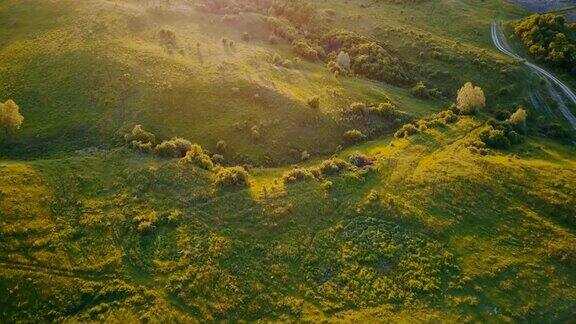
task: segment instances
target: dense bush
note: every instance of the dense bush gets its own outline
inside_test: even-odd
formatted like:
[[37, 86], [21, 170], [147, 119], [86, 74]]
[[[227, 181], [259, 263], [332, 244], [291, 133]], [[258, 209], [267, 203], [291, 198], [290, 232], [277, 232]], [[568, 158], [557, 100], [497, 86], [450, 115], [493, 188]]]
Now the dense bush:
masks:
[[402, 126], [399, 130], [395, 132], [394, 136], [397, 138], [406, 138], [417, 133], [418, 131], [417, 127], [413, 124], [409, 123]]
[[357, 167], [363, 167], [372, 165], [375, 163], [375, 159], [369, 156], [359, 152], [355, 152], [350, 155], [348, 159], [349, 163]]
[[223, 140], [221, 140], [217, 142], [216, 147], [217, 150], [222, 153], [226, 151], [227, 147], [227, 143]]
[[369, 112], [368, 106], [364, 103], [360, 102], [353, 102], [349, 107], [347, 111], [348, 114], [359, 116], [364, 116], [368, 114]]
[[135, 141], [143, 143], [150, 143], [155, 144], [156, 140], [155, 135], [152, 133], [145, 130], [142, 125], [135, 125], [133, 129], [132, 129], [130, 133], [125, 134], [124, 138], [127, 143], [131, 143]]
[[576, 75], [576, 29], [566, 24], [565, 17], [553, 14], [534, 14], [515, 24], [515, 33], [528, 49], [531, 55], [540, 61], [564, 68]]
[[241, 187], [247, 187], [249, 184], [249, 177], [248, 173], [244, 168], [239, 166], [233, 167], [221, 167], [217, 168], [214, 177], [213, 181], [215, 186], [220, 188], [240, 186]]
[[315, 179], [313, 173], [309, 170], [305, 168], [295, 168], [291, 170], [290, 170], [283, 174], [282, 178], [285, 184], [286, 183], [287, 184], [311, 180]]
[[383, 81], [394, 84], [403, 85], [407, 83], [409, 79], [402, 63], [382, 46], [374, 41], [350, 31], [339, 31], [326, 35], [323, 40], [323, 45], [326, 53], [335, 53], [346, 52], [349, 56], [351, 61], [351, 65], [350, 69], [355, 73], [373, 79]]
[[361, 131], [354, 129], [355, 130], [350, 130], [345, 132], [344, 134], [344, 138], [346, 142], [351, 143], [357, 143], [365, 139], [367, 137]]
[[433, 88], [434, 89], [430, 89], [421, 81], [419, 81], [415, 86], [411, 88], [411, 94], [416, 97], [422, 99], [427, 99], [432, 97], [437, 98], [441, 97], [442, 93], [437, 89]]
[[499, 129], [495, 129], [490, 127], [481, 132], [479, 136], [481, 141], [485, 143], [489, 147], [494, 148], [505, 149], [510, 147], [511, 143], [506, 134], [503, 130]]
[[319, 175], [326, 176], [333, 176], [338, 174], [341, 172], [351, 169], [351, 164], [341, 159], [334, 158], [323, 161], [316, 170]]
[[519, 108], [508, 118], [508, 122], [518, 131], [524, 133], [526, 132], [526, 124], [527, 112], [523, 108]]
[[184, 167], [195, 166], [206, 170], [210, 170], [215, 166], [209, 156], [205, 153], [200, 145], [193, 144], [189, 150], [187, 151], [185, 156], [179, 161], [179, 166]]
[[0, 134], [1, 135], [8, 135], [18, 130], [21, 126], [25, 118], [21, 115], [19, 106], [12, 100], [8, 100], [4, 103], [0, 103], [0, 129], [2, 129], [4, 134]]
[[296, 55], [313, 62], [315, 62], [322, 58], [323, 58], [324, 54], [321, 48], [315, 47], [311, 45], [305, 41], [301, 40], [293, 41], [292, 49]]
[[156, 146], [154, 150], [156, 154], [162, 157], [175, 158], [181, 158], [185, 156], [188, 151], [192, 148], [192, 143], [185, 139], [175, 137], [169, 140], [164, 141]]

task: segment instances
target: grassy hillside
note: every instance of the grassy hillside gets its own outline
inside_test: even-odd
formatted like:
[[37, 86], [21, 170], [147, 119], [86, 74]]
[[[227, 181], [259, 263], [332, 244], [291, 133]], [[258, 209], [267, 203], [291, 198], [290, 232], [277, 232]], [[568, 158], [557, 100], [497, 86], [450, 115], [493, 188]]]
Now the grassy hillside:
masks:
[[[0, 138], [0, 322], [301, 322], [570, 322], [576, 312], [576, 151], [569, 132], [561, 132], [562, 120], [532, 105], [531, 94], [546, 93], [544, 86], [491, 46], [489, 26], [494, 19], [517, 19], [526, 12], [504, 0], [356, 1], [274, 1], [269, 9], [266, 1], [39, 0], [4, 0], [0, 2], [0, 103], [12, 97], [19, 105], [26, 120], [18, 132]], [[136, 150], [123, 138], [136, 124], [155, 134], [155, 144], [178, 135], [205, 148], [182, 159], [162, 157], [146, 147]], [[465, 115], [453, 105], [459, 87], [470, 81], [484, 89], [487, 106], [472, 116]], [[331, 70], [339, 50], [347, 46], [352, 56], [351, 72]], [[512, 124], [510, 115], [520, 106], [527, 108], [528, 119]], [[344, 138], [345, 131], [359, 130], [366, 137]], [[411, 89], [421, 81], [425, 88], [424, 95]], [[220, 185], [226, 171], [230, 181], [240, 185]], [[206, 7], [206, 3], [234, 5]], [[319, 107], [308, 101], [317, 96]], [[291, 45], [293, 35], [301, 48]]]
[[[199, 12], [189, 3], [174, 2], [170, 7], [160, 2], [90, 0], [79, 3], [66, 0], [47, 2], [3, 0], [0, 17], [3, 23], [0, 53], [0, 97], [17, 99], [28, 120], [18, 137], [0, 150], [7, 157], [30, 159], [36, 157], [57, 156], [88, 147], [111, 147], [117, 143], [118, 135], [135, 124], [142, 124], [162, 137], [182, 136], [212, 149], [219, 140], [226, 140], [233, 151], [230, 160], [272, 165], [295, 161], [288, 156], [291, 149], [306, 150], [316, 155], [329, 155], [341, 144], [343, 131], [360, 127], [365, 132], [375, 132], [372, 128], [342, 119], [336, 112], [358, 100], [374, 103], [390, 100], [405, 112], [419, 116], [449, 105], [446, 100], [420, 100], [407, 94], [412, 84], [400, 88], [364, 79], [346, 77], [334, 78], [322, 64], [297, 63], [291, 68], [276, 67], [269, 60], [273, 54], [295, 61], [294, 55], [285, 41], [273, 46], [267, 41], [271, 31], [258, 13], [241, 14], [232, 21], [224, 21], [224, 16]], [[445, 99], [451, 99], [463, 82], [472, 81], [486, 87], [490, 102], [514, 105], [524, 101], [524, 73], [486, 50], [489, 46], [488, 26], [498, 1], [488, 1], [476, 7], [478, 22], [468, 20], [472, 4], [465, 1], [445, 3], [446, 13], [434, 2], [410, 6], [378, 4], [362, 9], [357, 2], [325, 2], [317, 10], [322, 16], [326, 7], [337, 13], [327, 24], [332, 29], [344, 28], [362, 33], [383, 43], [411, 66], [410, 76], [443, 90]], [[164, 47], [158, 36], [161, 29], [174, 30], [176, 37], [176, 47]], [[305, 102], [314, 95], [321, 98], [321, 111], [312, 111]], [[459, 24], [453, 29], [438, 21], [448, 14]], [[254, 140], [249, 132], [254, 126], [267, 135], [261, 141]], [[373, 136], [392, 131], [389, 127], [379, 126]], [[222, 45], [223, 38], [235, 41], [233, 48]], [[251, 41], [245, 42], [240, 38], [243, 32], [250, 32]], [[246, 130], [235, 131], [235, 123], [245, 125]]]
[[[7, 320], [99, 320], [116, 318], [188, 321], [187, 318], [220, 320], [300, 319], [316, 321], [326, 317], [356, 320], [374, 317], [393, 320], [499, 321], [516, 320], [540, 321], [568, 319], [576, 308], [574, 210], [576, 167], [573, 150], [533, 138], [515, 149], [514, 156], [496, 152], [485, 157], [473, 154], [463, 146], [479, 124], [474, 119], [464, 119], [453, 126], [428, 131], [414, 138], [370, 143], [358, 148], [376, 158], [376, 166], [326, 178], [323, 183], [312, 181], [285, 186], [279, 176], [284, 170], [254, 170], [251, 189], [226, 191], [213, 190], [208, 173], [200, 169], [180, 170], [174, 161], [159, 160], [118, 149], [89, 156], [21, 163], [5, 162], [1, 165], [3, 218], [1, 227], [2, 289], [3, 318]], [[137, 232], [140, 218], [154, 219], [154, 230], [145, 234]]]

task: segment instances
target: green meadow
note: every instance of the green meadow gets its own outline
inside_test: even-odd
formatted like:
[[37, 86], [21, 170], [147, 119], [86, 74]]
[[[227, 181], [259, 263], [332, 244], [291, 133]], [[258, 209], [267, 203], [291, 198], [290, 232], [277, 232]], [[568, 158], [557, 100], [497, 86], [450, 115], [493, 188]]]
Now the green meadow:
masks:
[[[524, 55], [530, 55], [513, 33], [514, 24], [530, 13], [508, 0], [332, 0], [318, 1], [304, 0], [0, 0], [0, 106], [9, 99], [16, 101], [25, 120], [17, 131], [0, 133], [0, 323], [53, 322], [169, 323], [222, 322], [378, 322], [424, 323], [501, 322], [568, 323], [576, 317], [576, 151], [574, 130], [559, 112], [556, 100], [543, 80], [494, 48], [489, 31], [493, 20], [501, 21], [512, 46]], [[481, 88], [482, 104], [466, 110], [460, 89], [468, 81]], [[550, 65], [569, 84], [576, 84], [573, 72]], [[352, 56], [348, 65], [339, 53]]]

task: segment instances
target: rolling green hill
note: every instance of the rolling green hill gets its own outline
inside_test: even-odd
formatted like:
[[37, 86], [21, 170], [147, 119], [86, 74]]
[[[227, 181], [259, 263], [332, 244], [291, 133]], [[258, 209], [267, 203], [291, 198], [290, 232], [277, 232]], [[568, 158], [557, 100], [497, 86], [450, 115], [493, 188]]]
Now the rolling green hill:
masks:
[[[0, 138], [0, 322], [459, 322], [570, 322], [576, 313], [576, 152], [572, 133], [557, 112], [546, 116], [530, 99], [533, 92], [545, 92], [545, 87], [518, 64], [491, 47], [490, 25], [494, 19], [517, 19], [527, 13], [505, 0], [356, 1], [156, 0], [1, 0], [0, 5], [0, 102], [15, 99], [25, 119], [20, 131]], [[469, 81], [483, 88], [487, 106], [468, 116], [453, 104], [461, 86]], [[176, 136], [196, 144], [184, 159], [164, 157], [154, 145]], [[351, 54], [350, 72], [334, 66], [340, 50]], [[510, 115], [521, 105], [528, 110], [528, 119], [514, 123]], [[124, 139], [136, 124], [155, 135], [147, 134]], [[540, 99], [552, 107], [553, 97]]]

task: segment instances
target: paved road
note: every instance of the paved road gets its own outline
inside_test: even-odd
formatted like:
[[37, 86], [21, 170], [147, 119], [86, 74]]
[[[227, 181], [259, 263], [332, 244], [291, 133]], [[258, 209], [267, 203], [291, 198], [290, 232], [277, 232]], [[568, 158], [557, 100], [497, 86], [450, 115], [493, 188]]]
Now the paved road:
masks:
[[[574, 105], [576, 105], [576, 94], [564, 83], [552, 74], [539, 66], [528, 61], [515, 53], [507, 43], [505, 38], [497, 22], [493, 22], [491, 28], [491, 34], [494, 45], [504, 54], [513, 58], [521, 61], [530, 69], [539, 75], [543, 77], [549, 82], [557, 87], [565, 98]], [[556, 95], [552, 94], [552, 96], [557, 102], [561, 113], [576, 131], [576, 117], [564, 103], [560, 95]]]

